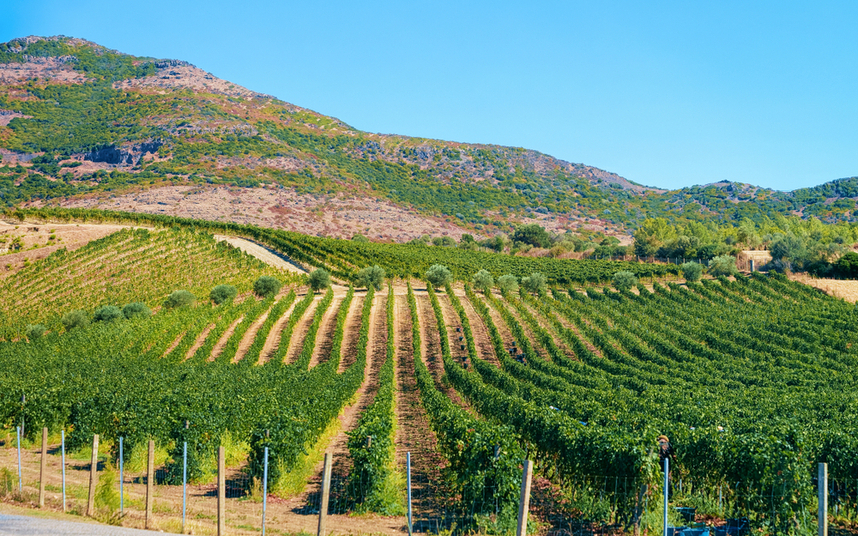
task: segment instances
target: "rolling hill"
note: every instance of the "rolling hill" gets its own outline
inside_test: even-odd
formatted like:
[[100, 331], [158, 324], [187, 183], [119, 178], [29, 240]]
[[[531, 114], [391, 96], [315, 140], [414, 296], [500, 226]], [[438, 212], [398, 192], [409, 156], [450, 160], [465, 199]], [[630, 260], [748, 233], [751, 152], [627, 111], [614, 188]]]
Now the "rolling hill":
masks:
[[0, 206], [42, 206], [46, 204], [139, 211], [279, 227], [314, 234], [342, 236], [365, 233], [376, 239], [402, 241], [427, 233], [459, 235], [466, 231], [486, 236], [511, 230], [513, 223], [538, 221], [549, 229], [606, 232], [628, 235], [647, 217], [665, 217], [674, 222], [759, 220], [780, 215], [816, 216], [824, 221], [855, 221], [858, 178], [842, 179], [811, 188], [786, 193], [728, 181], [672, 191], [642, 186], [610, 172], [580, 163], [571, 163], [528, 149], [361, 132], [342, 121], [224, 81], [184, 61], [130, 56], [79, 38], [30, 36], [0, 45]]

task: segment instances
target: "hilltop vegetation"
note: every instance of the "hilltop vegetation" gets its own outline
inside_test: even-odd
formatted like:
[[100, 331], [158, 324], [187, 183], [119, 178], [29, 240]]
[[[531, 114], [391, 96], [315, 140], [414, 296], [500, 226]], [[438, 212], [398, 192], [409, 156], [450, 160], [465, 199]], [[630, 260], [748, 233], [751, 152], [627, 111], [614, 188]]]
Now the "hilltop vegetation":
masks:
[[[183, 62], [128, 56], [82, 40], [66, 38], [26, 38], [0, 45], [0, 70], [10, 74], [0, 86], [0, 110], [13, 115], [0, 130], [0, 146], [5, 152], [0, 170], [0, 205], [10, 206], [33, 200], [47, 200], [92, 192], [116, 192], [174, 184], [254, 186], [265, 185], [293, 188], [299, 192], [332, 195], [343, 192], [391, 200], [430, 215], [439, 215], [486, 235], [511, 230], [508, 223], [533, 214], [558, 219], [574, 231], [586, 222], [631, 234], [647, 217], [664, 217], [675, 224], [713, 220], [728, 224], [794, 214], [817, 217], [826, 222], [853, 221], [858, 179], [850, 178], [795, 192], [779, 192], [729, 182], [670, 191], [642, 187], [608, 172], [580, 164], [570, 164], [527, 149], [459, 143], [360, 132], [338, 120], [223, 82]], [[14, 70], [23, 65], [32, 71]]]

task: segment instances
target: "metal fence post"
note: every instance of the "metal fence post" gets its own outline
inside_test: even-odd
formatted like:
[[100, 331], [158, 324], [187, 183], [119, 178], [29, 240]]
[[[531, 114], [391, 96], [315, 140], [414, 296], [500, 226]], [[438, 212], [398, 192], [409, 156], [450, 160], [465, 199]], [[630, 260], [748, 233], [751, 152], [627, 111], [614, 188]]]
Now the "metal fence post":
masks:
[[124, 462], [123, 441], [123, 437], [119, 436], [119, 469], [120, 491], [120, 516], [124, 516]]
[[98, 457], [99, 435], [94, 433], [92, 447], [89, 492], [86, 515], [91, 518], [94, 514], [94, 505], [96, 489], [98, 478], [97, 472], [98, 462]]
[[183, 442], [183, 493], [182, 516], [182, 532], [185, 533], [186, 517], [186, 508], [187, 486], [187, 442]]
[[218, 536], [225, 536], [225, 453], [225, 449], [223, 446], [219, 446], [218, 451], [218, 488], [217, 492], [218, 502], [218, 509], [217, 532]]
[[66, 493], [66, 473], [65, 450], [65, 438], [64, 429], [61, 432], [61, 448], [62, 482], [62, 496], [63, 510], [64, 514], [67, 510]]
[[526, 536], [527, 532], [527, 519], [528, 515], [532, 476], [532, 461], [528, 459], [524, 461], [519, 512], [516, 536]]
[[16, 427], [17, 442], [17, 448], [18, 470], [18, 475], [19, 493], [22, 492], [22, 479], [21, 456], [21, 427]]
[[407, 489], [407, 527], [409, 536], [411, 536], [413, 532], [412, 503], [411, 467], [410, 452], [406, 452], [406, 467]]
[[828, 510], [828, 478], [827, 463], [818, 463], [818, 495], [819, 499], [818, 518], [818, 536], [828, 536], [828, 520], [827, 516]]
[[266, 530], [267, 495], [268, 466], [268, 448], [267, 445], [264, 449], [263, 472], [263, 498], [262, 521], [262, 536], [265, 536]]
[[664, 496], [663, 515], [663, 535], [668, 536], [668, 519], [669, 497], [669, 458], [666, 457], [664, 461], [664, 475], [663, 492]]

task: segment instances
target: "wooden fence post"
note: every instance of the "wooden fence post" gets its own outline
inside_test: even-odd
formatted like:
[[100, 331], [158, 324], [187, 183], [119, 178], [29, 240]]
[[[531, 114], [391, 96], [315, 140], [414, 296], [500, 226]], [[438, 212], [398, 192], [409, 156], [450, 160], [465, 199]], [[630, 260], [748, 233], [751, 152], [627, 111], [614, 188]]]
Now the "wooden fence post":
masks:
[[323, 476], [321, 500], [317, 536], [324, 536], [326, 532], [325, 526], [329, 500], [332, 465], [331, 460], [331, 453], [325, 452]]
[[149, 440], [148, 445], [147, 475], [146, 496], [145, 528], [150, 530], [153, 519], [154, 485], [154, 464], [154, 440]]
[[218, 524], [217, 532], [218, 536], [225, 536], [225, 452], [225, 448], [221, 445], [218, 449]]
[[94, 516], [94, 504], [96, 488], [98, 478], [97, 473], [98, 455], [99, 435], [95, 434], [93, 437], [91, 461], [90, 480], [88, 501], [86, 515], [90, 517]]
[[527, 532], [527, 519], [529, 507], [529, 501], [531, 488], [532, 472], [532, 460], [525, 460], [522, 476], [522, 480], [520, 504], [516, 536], [526, 536]]
[[45, 481], [46, 475], [47, 453], [47, 444], [48, 428], [44, 426], [42, 434], [42, 445], [41, 450], [40, 471], [39, 498], [39, 507], [42, 508], [45, 506]]

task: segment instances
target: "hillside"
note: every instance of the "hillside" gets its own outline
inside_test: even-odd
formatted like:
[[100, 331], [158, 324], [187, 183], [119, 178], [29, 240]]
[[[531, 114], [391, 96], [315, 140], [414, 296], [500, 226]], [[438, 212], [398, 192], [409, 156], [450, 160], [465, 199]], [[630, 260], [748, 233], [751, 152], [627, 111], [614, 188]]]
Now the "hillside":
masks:
[[[0, 445], [0, 467], [8, 472], [0, 500], [34, 506], [39, 472], [38, 432], [48, 427], [50, 490], [59, 490], [60, 430], [66, 433], [70, 512], [84, 512], [89, 442], [100, 434], [103, 488], [116, 489], [120, 439], [123, 443], [125, 511], [114, 523], [143, 527], [146, 443], [155, 441], [158, 506], [150, 528], [165, 530], [182, 520], [184, 457], [187, 451], [187, 516], [193, 533], [214, 533], [217, 448], [227, 450], [227, 525], [238, 534], [251, 534], [261, 526], [260, 482], [267, 474], [268, 530], [296, 533], [317, 528], [323, 452], [334, 456], [329, 526], [335, 534], [372, 533], [407, 535], [403, 467], [410, 452], [416, 534], [486, 528], [508, 533], [518, 511], [523, 458], [537, 460], [530, 512], [537, 523], [529, 534], [662, 532], [659, 508], [639, 511], [644, 490], [650, 505], [662, 502], [656, 438], [665, 433], [678, 448], [670, 466], [679, 485], [669, 494], [670, 505], [697, 508], [690, 518], [725, 530], [726, 520], [744, 518], [755, 534], [815, 534], [817, 461], [829, 463], [832, 528], [853, 525], [855, 498], [842, 490], [858, 478], [854, 424], [857, 411], [855, 307], [774, 273], [680, 283], [667, 265], [525, 258], [496, 254], [471, 255], [452, 248], [427, 248], [302, 236], [287, 231], [158, 216], [55, 210], [17, 214], [141, 225], [148, 229], [123, 229], [69, 253], [60, 250], [5, 279], [4, 295], [36, 296], [42, 305], [37, 312], [8, 306], [0, 320], [4, 333], [20, 333], [21, 325], [42, 319], [51, 328], [0, 342]], [[375, 286], [305, 292], [302, 278], [279, 273], [285, 288], [264, 298], [247, 292], [255, 278], [272, 270], [231, 248], [214, 244], [211, 231], [247, 238], [342, 274], [378, 261], [388, 272]], [[476, 291], [468, 282], [480, 266], [497, 275], [545, 271], [549, 287], [517, 292], [489, 281]], [[107, 319], [94, 311], [133, 300], [145, 301], [154, 311]], [[599, 284], [617, 269], [636, 269], [644, 282], [614, 290]], [[429, 262], [445, 262], [455, 279], [435, 288], [423, 279]], [[18, 452], [11, 439], [24, 422], [22, 492], [13, 487]], [[162, 298], [177, 287], [193, 288], [197, 303], [167, 307]], [[240, 295], [218, 304], [206, 298], [215, 283], [234, 282]], [[54, 321], [74, 307], [93, 321], [80, 324]], [[51, 494], [45, 509], [62, 510], [59, 493]], [[137, 268], [153, 273], [144, 286]]]
[[342, 121], [224, 81], [184, 61], [129, 56], [80, 39], [27, 37], [0, 45], [0, 206], [53, 204], [138, 211], [241, 222], [335, 236], [367, 233], [378, 239], [402, 241], [424, 234], [460, 236], [464, 231], [486, 236], [511, 230], [511, 223], [538, 221], [549, 229], [630, 234], [644, 218], [664, 216], [676, 222], [708, 220], [731, 221], [788, 215], [815, 216], [825, 221], [853, 221], [858, 179], [852, 178], [793, 192], [780, 192], [729, 182], [671, 191], [641, 186], [615, 174], [583, 164], [570, 163], [524, 148], [460, 143], [358, 131]]

